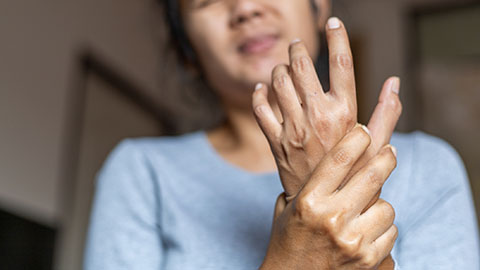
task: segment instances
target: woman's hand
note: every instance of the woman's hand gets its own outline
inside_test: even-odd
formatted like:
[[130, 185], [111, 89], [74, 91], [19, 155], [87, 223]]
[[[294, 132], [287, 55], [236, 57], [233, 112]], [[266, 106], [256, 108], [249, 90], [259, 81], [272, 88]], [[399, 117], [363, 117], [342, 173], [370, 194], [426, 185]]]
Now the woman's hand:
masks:
[[[381, 262], [392, 262], [385, 260], [390, 254], [397, 236], [397, 228], [393, 223], [395, 214], [391, 205], [380, 199], [363, 213], [362, 211], [381, 188], [396, 165], [395, 153], [390, 145], [384, 147], [341, 188], [342, 184], [354, 165], [369, 147], [372, 138], [360, 127], [356, 127], [325, 155], [297, 196], [287, 204], [283, 193], [277, 200], [274, 222], [268, 251], [261, 269], [377, 269]], [[384, 264], [392, 269], [393, 265]]]
[[[282, 118], [280, 122], [276, 117], [268, 100], [268, 89], [266, 85], [260, 83], [253, 95], [253, 107], [258, 122], [269, 142], [276, 161], [282, 183], [288, 200], [293, 199], [325, 154], [349, 131], [357, 124], [357, 110], [355, 81], [352, 56], [346, 30], [341, 22], [334, 18], [326, 29], [329, 51], [331, 90], [325, 94], [319, 81], [312, 61], [302, 41], [293, 42], [289, 48], [290, 64], [277, 66], [273, 71], [271, 84]], [[367, 150], [354, 167], [347, 179], [377, 153], [382, 147], [388, 143], [401, 112], [401, 104], [398, 97], [399, 79], [394, 77], [386, 81], [381, 92], [378, 104], [368, 124], [368, 128], [371, 132], [372, 142]], [[338, 22], [337, 28], [334, 21]]]

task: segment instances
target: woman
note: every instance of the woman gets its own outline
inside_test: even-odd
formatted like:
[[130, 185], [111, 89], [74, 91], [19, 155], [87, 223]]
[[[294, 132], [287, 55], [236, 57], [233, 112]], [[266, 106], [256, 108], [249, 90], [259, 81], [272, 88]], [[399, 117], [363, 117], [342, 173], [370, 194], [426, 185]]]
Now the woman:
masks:
[[[167, 13], [186, 68], [201, 76], [218, 97], [227, 120], [214, 129], [176, 137], [127, 140], [120, 144], [111, 155], [99, 176], [85, 259], [85, 269], [275, 269], [478, 269], [478, 248], [476, 223], [466, 175], [459, 157], [446, 143], [421, 133], [393, 136], [392, 143], [396, 148], [388, 144], [401, 110], [398, 96], [400, 81], [395, 77], [388, 79], [381, 91], [379, 102], [367, 127], [357, 124], [353, 63], [345, 27], [337, 18], [329, 18], [330, 2], [326, 0], [235, 0], [184, 0], [167, 2]], [[323, 34], [328, 41], [330, 89], [327, 93], [318, 79], [312, 59], [317, 59]], [[383, 186], [382, 199], [377, 198]], [[389, 176], [398, 162], [396, 171]]]

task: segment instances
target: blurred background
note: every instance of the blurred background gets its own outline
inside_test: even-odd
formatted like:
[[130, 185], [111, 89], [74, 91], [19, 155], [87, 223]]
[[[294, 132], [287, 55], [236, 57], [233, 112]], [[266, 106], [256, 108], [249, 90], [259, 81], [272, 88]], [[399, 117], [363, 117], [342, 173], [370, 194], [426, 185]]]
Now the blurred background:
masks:
[[[110, 150], [124, 137], [165, 135], [190, 131], [202, 125], [202, 112], [184, 108], [184, 114], [173, 115], [172, 86], [165, 82], [166, 56], [162, 40], [165, 35], [160, 12], [153, 0], [103, 0], [61, 1], [1, 0], [0, 8], [0, 269], [81, 269], [84, 243], [96, 173]], [[445, 139], [455, 147], [464, 159], [469, 174], [477, 208], [480, 209], [480, 106], [480, 1], [444, 0], [334, 0], [334, 13], [345, 21], [351, 36], [357, 75], [360, 120], [365, 123], [373, 110], [382, 83], [389, 75], [399, 75], [403, 80], [401, 95], [405, 110], [397, 129], [402, 132], [422, 130]]]

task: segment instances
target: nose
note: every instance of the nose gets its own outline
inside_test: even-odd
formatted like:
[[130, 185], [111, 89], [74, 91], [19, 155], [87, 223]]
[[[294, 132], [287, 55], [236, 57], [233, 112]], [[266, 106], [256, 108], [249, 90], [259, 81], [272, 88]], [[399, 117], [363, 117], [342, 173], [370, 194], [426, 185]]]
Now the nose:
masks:
[[253, 0], [231, 0], [232, 5], [231, 8], [232, 11], [231, 22], [230, 21], [232, 27], [237, 27], [252, 21], [252, 20], [260, 18], [264, 16], [264, 11], [262, 6], [257, 1]]

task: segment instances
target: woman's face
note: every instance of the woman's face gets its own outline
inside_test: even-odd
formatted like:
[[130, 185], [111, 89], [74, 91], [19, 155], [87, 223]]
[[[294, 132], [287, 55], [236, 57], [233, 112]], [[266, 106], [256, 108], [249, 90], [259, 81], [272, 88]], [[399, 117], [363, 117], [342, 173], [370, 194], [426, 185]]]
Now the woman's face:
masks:
[[304, 41], [312, 57], [315, 58], [319, 48], [317, 22], [312, 11], [310, 0], [181, 0], [183, 21], [185, 25], [185, 29], [199, 60], [203, 73], [210, 84], [224, 102], [243, 103], [250, 103], [250, 95], [255, 84], [259, 82], [269, 83], [272, 69], [277, 65], [283, 63], [288, 64], [288, 46], [292, 40], [298, 38]]

